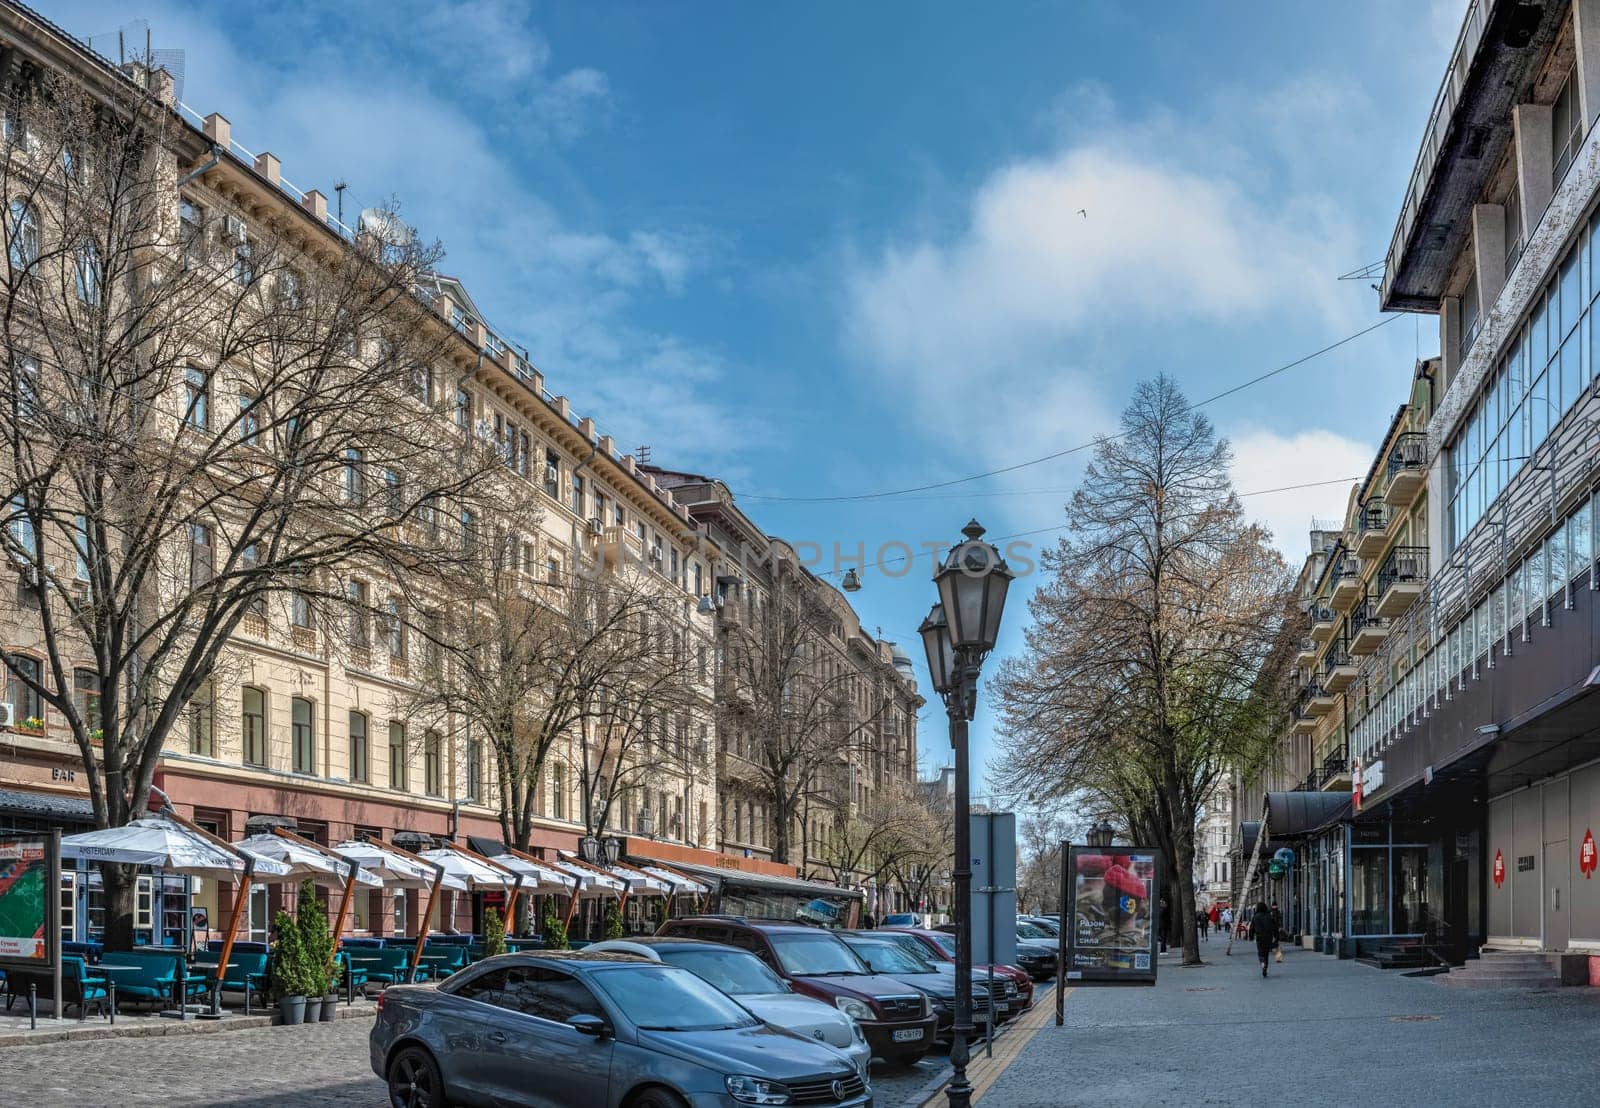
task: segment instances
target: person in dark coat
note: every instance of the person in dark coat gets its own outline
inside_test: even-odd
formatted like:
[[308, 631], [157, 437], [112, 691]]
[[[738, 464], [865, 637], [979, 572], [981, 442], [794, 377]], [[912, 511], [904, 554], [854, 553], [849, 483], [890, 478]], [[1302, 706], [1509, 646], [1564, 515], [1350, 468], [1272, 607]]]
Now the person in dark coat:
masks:
[[1268, 976], [1268, 967], [1271, 953], [1278, 943], [1278, 928], [1273, 914], [1266, 902], [1258, 902], [1249, 924], [1250, 933], [1255, 941], [1263, 979]]

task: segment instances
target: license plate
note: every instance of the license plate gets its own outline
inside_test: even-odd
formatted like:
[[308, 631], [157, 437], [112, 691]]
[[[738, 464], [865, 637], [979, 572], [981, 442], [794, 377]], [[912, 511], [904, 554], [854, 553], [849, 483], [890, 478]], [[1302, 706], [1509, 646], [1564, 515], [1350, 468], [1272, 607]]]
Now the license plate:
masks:
[[924, 1033], [922, 1028], [912, 1028], [910, 1029], [901, 1029], [892, 1031], [892, 1041], [897, 1042], [905, 1042], [918, 1041], [922, 1039]]
[[988, 1012], [976, 1012], [973, 1016], [974, 1023], [981, 1024], [988, 1022]]
[[999, 1002], [994, 1005], [995, 1010], [1002, 1013], [1010, 1011], [1010, 1006], [1009, 1002]]

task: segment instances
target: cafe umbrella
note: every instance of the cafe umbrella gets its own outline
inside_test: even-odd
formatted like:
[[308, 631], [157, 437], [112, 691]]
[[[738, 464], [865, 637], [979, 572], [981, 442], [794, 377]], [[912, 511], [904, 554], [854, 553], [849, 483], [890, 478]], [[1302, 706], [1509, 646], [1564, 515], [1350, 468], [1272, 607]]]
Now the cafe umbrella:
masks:
[[117, 827], [100, 829], [61, 838], [61, 857], [110, 864], [142, 866], [177, 875], [237, 881], [239, 885], [217, 966], [213, 990], [212, 1013], [218, 1013], [221, 982], [226, 973], [239, 923], [252, 880], [258, 876], [286, 876], [290, 868], [279, 861], [230, 844], [177, 815], [169, 806], [157, 814]]
[[[522, 875], [471, 851], [453, 845], [420, 852], [418, 856], [443, 866], [446, 874], [465, 881], [470, 892], [507, 891], [508, 903], [513, 904], [522, 884]], [[507, 921], [508, 930], [514, 925], [514, 914]]]
[[374, 840], [345, 840], [333, 848], [338, 854], [360, 863], [363, 869], [379, 877], [387, 887], [430, 890], [420, 920], [415, 948], [407, 978], [413, 983], [426, 939], [428, 922], [439, 891], [443, 888], [467, 892], [467, 883], [458, 877], [447, 874], [442, 865], [394, 845]]
[[343, 892], [332, 932], [335, 948], [340, 941], [354, 887], [359, 884], [372, 888], [382, 888], [383, 880], [375, 874], [363, 871], [359, 863], [281, 828], [276, 828], [271, 833], [255, 835], [234, 844], [264, 857], [270, 857], [290, 867], [288, 879], [336, 877], [343, 883]]

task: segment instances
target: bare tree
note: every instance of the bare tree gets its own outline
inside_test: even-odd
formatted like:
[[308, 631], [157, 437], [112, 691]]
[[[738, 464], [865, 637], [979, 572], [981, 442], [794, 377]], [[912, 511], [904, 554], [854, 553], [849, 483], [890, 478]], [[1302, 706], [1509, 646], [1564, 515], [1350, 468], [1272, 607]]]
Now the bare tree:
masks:
[[[631, 769], [617, 779], [610, 743], [626, 730], [629, 752], [636, 752], [656, 718], [655, 708], [637, 693], [647, 685], [664, 698], [673, 678], [685, 676], [684, 663], [671, 664], [683, 640], [669, 596], [648, 572], [629, 562], [590, 573], [542, 557], [538, 543], [504, 528], [456, 581], [427, 634], [441, 648], [441, 662], [408, 706], [413, 713], [471, 726], [485, 743], [493, 762], [501, 828], [506, 842], [527, 850], [539, 810], [539, 783], [550, 758], [571, 741], [581, 752], [583, 820], [592, 824], [591, 803], [602, 779], [615, 785], [608, 802], [631, 783]], [[684, 694], [673, 689], [672, 704]]]
[[1023, 657], [1007, 660], [993, 684], [1003, 714], [999, 788], [1050, 802], [1086, 789], [1123, 804], [1123, 822], [1161, 847], [1174, 870], [1185, 962], [1198, 962], [1193, 879], [1194, 831], [1198, 813], [1222, 774], [1233, 764], [1251, 765], [1269, 750], [1283, 707], [1276, 682], [1263, 678], [1281, 635], [1290, 580], [1264, 529], [1247, 522], [1228, 478], [1229, 448], [1166, 376], [1141, 383], [1123, 416], [1121, 434], [1102, 439], [1068, 508], [1068, 533], [1044, 560], [1053, 577], [1029, 602], [1034, 620]]
[[879, 689], [867, 689], [864, 700], [861, 682], [868, 681], [831, 645], [839, 619], [814, 590], [819, 587], [805, 575], [777, 574], [769, 602], [753, 607], [748, 618], [729, 631], [725, 646], [719, 704], [725, 731], [754, 766], [758, 789], [769, 801], [774, 861], [791, 862], [793, 829], [809, 795], [820, 789], [834, 798], [853, 752], [860, 749], [889, 704]]
[[863, 805], [847, 805], [835, 821], [818, 849], [818, 855], [836, 883], [843, 886], [859, 881], [871, 881], [882, 877], [898, 857], [911, 854], [920, 847], [919, 836], [926, 828], [925, 809], [909, 791], [885, 788]]
[[[488, 457], [470, 440], [462, 441], [415, 392], [416, 381], [439, 365], [447, 332], [412, 292], [439, 252], [406, 233], [346, 242], [301, 220], [259, 221], [180, 205], [179, 125], [170, 110], [135, 88], [92, 96], [72, 81], [48, 79], [6, 110], [12, 138], [0, 163], [0, 182], [9, 201], [0, 303], [5, 418], [0, 420], [0, 546], [8, 572], [0, 593], [4, 669], [27, 697], [41, 702], [78, 745], [97, 823], [118, 826], [142, 814], [161, 750], [189, 702], [214, 674], [240, 621], [286, 609], [298, 627], [345, 600], [352, 572], [382, 575], [402, 589], [424, 588], [470, 546]], [[132, 942], [132, 870], [107, 867], [107, 942]]]

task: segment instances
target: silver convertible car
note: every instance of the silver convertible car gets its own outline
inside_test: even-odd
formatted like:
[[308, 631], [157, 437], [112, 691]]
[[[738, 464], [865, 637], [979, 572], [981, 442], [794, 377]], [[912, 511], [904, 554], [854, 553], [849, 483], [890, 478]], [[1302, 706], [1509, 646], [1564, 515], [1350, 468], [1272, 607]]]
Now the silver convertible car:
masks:
[[845, 1055], [829, 1046], [765, 1024], [733, 1000], [690, 971], [623, 953], [530, 952], [492, 957], [455, 974], [438, 987], [394, 986], [381, 993], [370, 1041], [371, 1068], [386, 1081], [394, 1108], [437, 1108], [444, 1105], [522, 1105], [544, 1108], [741, 1108], [751, 1105], [813, 1105], [825, 1108], [872, 1108], [870, 1089]]

